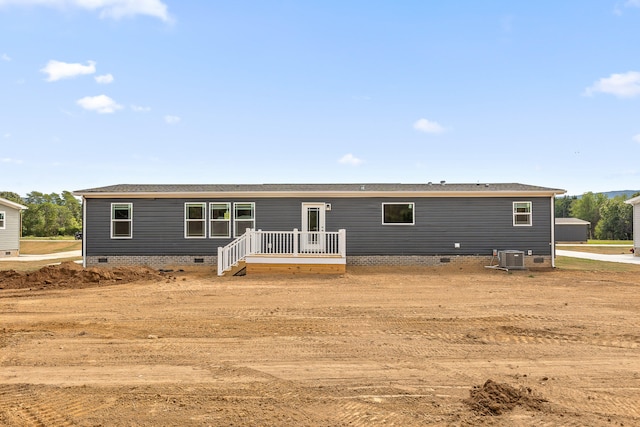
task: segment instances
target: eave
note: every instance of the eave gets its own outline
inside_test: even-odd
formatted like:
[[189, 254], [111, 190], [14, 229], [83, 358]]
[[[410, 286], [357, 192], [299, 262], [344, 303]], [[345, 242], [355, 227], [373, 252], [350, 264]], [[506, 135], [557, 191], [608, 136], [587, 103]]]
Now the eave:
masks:
[[203, 198], [297, 198], [318, 199], [341, 198], [448, 198], [456, 197], [467, 198], [514, 197], [553, 197], [565, 193], [565, 190], [540, 191], [406, 191], [364, 191], [265, 191], [255, 192], [235, 191], [213, 192], [73, 192], [74, 195], [86, 198], [107, 199], [134, 199]]

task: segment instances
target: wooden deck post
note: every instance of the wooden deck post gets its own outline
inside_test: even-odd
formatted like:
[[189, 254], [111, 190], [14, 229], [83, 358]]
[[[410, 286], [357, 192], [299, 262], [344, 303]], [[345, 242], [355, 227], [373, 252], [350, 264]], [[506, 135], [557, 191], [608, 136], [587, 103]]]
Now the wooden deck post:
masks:
[[219, 276], [223, 275], [224, 271], [223, 270], [223, 248], [219, 246], [217, 249], [217, 268], [218, 274]]

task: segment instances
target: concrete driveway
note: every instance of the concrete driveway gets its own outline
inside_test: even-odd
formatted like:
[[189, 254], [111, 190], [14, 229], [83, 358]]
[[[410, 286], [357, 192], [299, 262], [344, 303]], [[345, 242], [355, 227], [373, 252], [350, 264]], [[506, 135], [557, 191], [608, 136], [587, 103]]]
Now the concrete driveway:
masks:
[[0, 257], [0, 262], [5, 261], [9, 262], [22, 261], [26, 262], [31, 261], [55, 260], [60, 259], [76, 257], [81, 257], [81, 250], [74, 251], [70, 251], [49, 254], [33, 255], [22, 255], [22, 254], [17, 257]]
[[587, 259], [610, 262], [627, 263], [636, 264], [640, 264], [640, 257], [637, 257], [630, 253], [628, 254], [600, 254], [584, 252], [556, 249], [556, 256], [563, 256], [576, 258]]

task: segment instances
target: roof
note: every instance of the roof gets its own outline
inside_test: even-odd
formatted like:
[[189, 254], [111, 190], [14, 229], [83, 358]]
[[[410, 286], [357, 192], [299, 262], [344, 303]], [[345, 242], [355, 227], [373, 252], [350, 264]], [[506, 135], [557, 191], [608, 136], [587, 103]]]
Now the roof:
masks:
[[19, 210], [23, 210], [28, 209], [28, 207], [12, 201], [2, 198], [0, 198], [0, 205], [2, 205], [13, 208]]
[[592, 224], [588, 221], [576, 218], [555, 218], [555, 225], [589, 225]]
[[640, 196], [639, 196], [632, 198], [625, 201], [625, 203], [629, 204], [634, 205], [640, 204]]
[[204, 197], [227, 196], [291, 197], [310, 196], [352, 197], [398, 197], [406, 195], [440, 197], [458, 197], [463, 196], [474, 197], [513, 196], [553, 196], [565, 193], [565, 190], [514, 183], [495, 183], [453, 184], [441, 182], [437, 183], [407, 184], [391, 183], [310, 184], [123, 184], [73, 191], [74, 195], [90, 198], [121, 197]]

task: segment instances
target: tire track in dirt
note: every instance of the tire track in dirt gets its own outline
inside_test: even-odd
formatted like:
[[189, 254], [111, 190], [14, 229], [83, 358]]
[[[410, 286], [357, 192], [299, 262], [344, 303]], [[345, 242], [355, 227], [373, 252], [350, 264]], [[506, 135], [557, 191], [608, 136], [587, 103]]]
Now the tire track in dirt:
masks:
[[[566, 387], [562, 386], [555, 390], [547, 392], [547, 396], [549, 400], [562, 401], [562, 405], [571, 410], [581, 414], [591, 414], [595, 415], [604, 414], [615, 414], [619, 416], [626, 417], [629, 422], [624, 425], [640, 425], [640, 408], [638, 404], [640, 397], [640, 389], [638, 388], [628, 391], [624, 397], [619, 395], [625, 392], [612, 384], [607, 388], [599, 388], [577, 389], [573, 387]], [[619, 394], [613, 395], [614, 392]]]
[[17, 426], [32, 426], [45, 427], [54, 426], [69, 427], [77, 425], [73, 420], [77, 417], [84, 417], [88, 412], [85, 408], [91, 408], [95, 406], [91, 398], [74, 396], [62, 389], [46, 388], [46, 398], [39, 397], [45, 390], [37, 386], [13, 385], [0, 385], [0, 411], [11, 424]]
[[[630, 335], [602, 337], [597, 337], [555, 332], [548, 327], [536, 328], [515, 326], [516, 321], [529, 320], [536, 320], [548, 325], [557, 320], [541, 316], [525, 316], [520, 315], [504, 317], [439, 319], [392, 319], [385, 322], [378, 331], [381, 335], [403, 336], [414, 337], [419, 336], [447, 343], [458, 344], [483, 342], [489, 344], [583, 344], [596, 346], [632, 349], [640, 348], [640, 338]], [[452, 333], [448, 331], [466, 329], [468, 333]], [[505, 325], [510, 318], [513, 323]]]
[[505, 343], [509, 344], [513, 343], [532, 344], [584, 344], [594, 346], [634, 349], [640, 347], [640, 341], [629, 341], [615, 337], [605, 338], [603, 337], [595, 339], [593, 337], [574, 334], [557, 333], [546, 329], [530, 329], [520, 328], [513, 326], [500, 326], [494, 334], [487, 335], [482, 337], [490, 342]]

